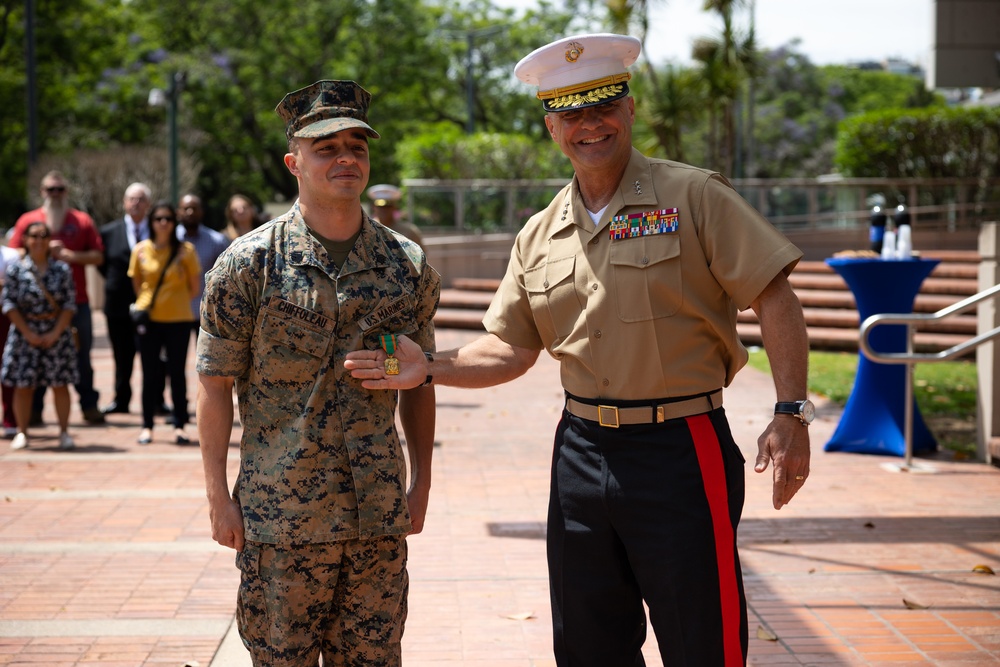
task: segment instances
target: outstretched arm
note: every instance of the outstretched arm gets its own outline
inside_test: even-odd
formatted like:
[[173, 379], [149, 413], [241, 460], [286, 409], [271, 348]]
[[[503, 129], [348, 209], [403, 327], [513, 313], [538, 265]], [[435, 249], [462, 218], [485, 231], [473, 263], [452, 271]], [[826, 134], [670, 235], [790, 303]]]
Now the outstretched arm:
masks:
[[408, 389], [423, 384], [428, 375], [433, 376], [433, 384], [470, 388], [488, 387], [512, 380], [524, 374], [536, 361], [540, 351], [511, 345], [492, 334], [487, 334], [458, 349], [433, 353], [433, 362], [428, 362], [419, 346], [405, 336], [398, 336], [395, 355], [401, 364], [398, 376], [385, 374], [384, 363], [387, 354], [382, 350], [361, 350], [348, 353], [345, 367], [355, 378], [362, 379], [364, 387], [370, 389]]
[[[801, 305], [783, 273], [776, 276], [751, 305], [759, 319], [764, 347], [767, 351], [778, 402], [801, 400], [807, 398], [808, 341]], [[773, 507], [778, 509], [787, 504], [804, 483], [809, 473], [810, 448], [808, 429], [793, 415], [776, 415], [758, 439], [758, 452], [754, 469], [762, 474], [773, 461]]]

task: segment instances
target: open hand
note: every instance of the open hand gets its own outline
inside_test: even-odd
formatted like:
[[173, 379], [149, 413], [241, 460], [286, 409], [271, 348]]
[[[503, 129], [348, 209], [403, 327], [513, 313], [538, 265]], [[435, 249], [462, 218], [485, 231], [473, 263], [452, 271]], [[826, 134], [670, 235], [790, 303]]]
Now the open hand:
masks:
[[415, 342], [403, 335], [398, 335], [396, 339], [396, 349], [394, 355], [399, 361], [399, 375], [387, 375], [385, 368], [385, 360], [388, 356], [383, 349], [350, 351], [346, 356], [344, 366], [354, 378], [363, 380], [362, 386], [368, 389], [384, 389], [401, 390], [410, 389], [423, 384], [428, 373], [427, 362], [423, 351]]
[[754, 468], [755, 472], [762, 473], [767, 469], [769, 462], [773, 461], [773, 480], [772, 503], [774, 508], [778, 509], [787, 504], [803, 485], [809, 474], [810, 451], [808, 427], [803, 426], [796, 418], [788, 416], [777, 416], [768, 426], [758, 440], [758, 452]]

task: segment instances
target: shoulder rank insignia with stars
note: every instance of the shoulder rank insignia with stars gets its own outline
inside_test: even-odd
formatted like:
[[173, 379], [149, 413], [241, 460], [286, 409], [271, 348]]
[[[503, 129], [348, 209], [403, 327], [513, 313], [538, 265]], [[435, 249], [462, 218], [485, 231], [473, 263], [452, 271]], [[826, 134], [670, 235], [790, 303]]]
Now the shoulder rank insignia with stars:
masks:
[[625, 239], [667, 233], [676, 232], [679, 224], [679, 213], [677, 208], [671, 208], [626, 215], [612, 216], [610, 223], [610, 236], [611, 240]]

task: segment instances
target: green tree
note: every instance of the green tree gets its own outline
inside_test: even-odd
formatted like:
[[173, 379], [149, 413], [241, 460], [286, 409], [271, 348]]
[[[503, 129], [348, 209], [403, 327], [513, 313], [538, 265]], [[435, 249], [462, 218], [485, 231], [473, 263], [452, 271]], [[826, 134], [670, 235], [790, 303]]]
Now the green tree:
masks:
[[[131, 26], [119, 3], [96, 0], [65, 0], [61, 2], [35, 2], [35, 33], [37, 109], [39, 152], [61, 152], [81, 146], [90, 146], [104, 141], [107, 134], [105, 120], [79, 101], [95, 93], [102, 85], [108, 72], [128, 61], [126, 57]], [[0, 208], [4, 212], [0, 224], [8, 227], [22, 210], [36, 204], [36, 182], [28, 183], [28, 154], [26, 32], [25, 3], [21, 0], [1, 0], [0, 5], [0, 97], [5, 103], [0, 108]], [[116, 122], [124, 133], [140, 134], [141, 118], [124, 116]]]
[[[264, 3], [253, 0], [69, 0], [39, 3], [39, 56], [41, 152], [71, 162], [77, 149], [113, 151], [125, 146], [167, 147], [166, 113], [148, 105], [149, 90], [165, 87], [175, 71], [185, 73], [186, 83], [178, 98], [181, 157], [199, 174], [197, 185], [216, 216], [231, 192], [244, 192], [259, 200], [294, 197], [295, 183], [282, 164], [286, 143], [281, 123], [272, 110], [286, 92], [324, 78], [351, 78], [363, 84], [374, 96], [370, 120], [384, 138], [372, 144], [373, 178], [386, 182], [398, 179], [395, 143], [436, 122], [465, 126], [470, 92], [477, 131], [516, 132], [547, 141], [542, 114], [529, 89], [509, 75], [517, 58], [568, 28], [574, 15], [545, 1], [521, 16], [509, 9], [498, 9], [486, 0], [337, 0], [276, 0]], [[12, 103], [0, 109], [1, 157], [0, 200], [12, 216], [24, 207], [26, 185], [25, 74], [22, 0], [0, 0], [0, 93]], [[467, 33], [480, 32], [473, 51], [475, 90], [466, 91]]]
[[876, 109], [929, 107], [943, 110], [944, 102], [940, 96], [924, 90], [923, 81], [917, 77], [836, 65], [818, 67], [799, 51], [797, 40], [761, 55], [761, 76], [757, 79], [755, 128], [756, 176], [768, 178], [814, 176], [833, 172], [838, 127], [844, 120], [857, 114]]
[[981, 107], [968, 108], [890, 109], [858, 115], [842, 123], [838, 139], [836, 162], [846, 175], [862, 177], [913, 178], [995, 178], [1000, 171], [1000, 109]]

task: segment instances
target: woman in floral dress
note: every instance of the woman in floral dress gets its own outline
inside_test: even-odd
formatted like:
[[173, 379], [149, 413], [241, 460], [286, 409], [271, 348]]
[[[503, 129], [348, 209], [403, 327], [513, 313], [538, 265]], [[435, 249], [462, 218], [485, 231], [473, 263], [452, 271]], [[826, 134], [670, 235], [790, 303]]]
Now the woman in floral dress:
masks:
[[3, 352], [1, 377], [3, 383], [14, 387], [14, 409], [18, 432], [11, 444], [11, 449], [22, 449], [29, 445], [27, 432], [34, 389], [40, 386], [52, 387], [60, 431], [59, 444], [60, 449], [73, 449], [74, 443], [67, 430], [70, 410], [70, 397], [68, 385], [78, 383], [77, 355], [70, 326], [75, 309], [75, 289], [69, 264], [49, 258], [50, 231], [44, 222], [36, 222], [27, 227], [24, 236], [27, 252], [20, 260], [9, 264], [2, 292], [2, 310], [12, 324]]

